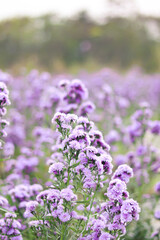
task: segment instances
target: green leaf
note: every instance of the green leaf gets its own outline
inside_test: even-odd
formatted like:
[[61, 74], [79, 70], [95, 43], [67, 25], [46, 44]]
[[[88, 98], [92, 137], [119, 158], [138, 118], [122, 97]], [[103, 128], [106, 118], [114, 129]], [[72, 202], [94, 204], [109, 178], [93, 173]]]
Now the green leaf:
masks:
[[77, 163], [72, 165], [68, 168], [70, 169], [78, 166], [80, 163], [79, 162]]
[[0, 210], [7, 213], [7, 212], [11, 213], [15, 213], [4, 208], [0, 207]]
[[76, 201], [76, 203], [89, 203], [90, 201], [91, 200], [88, 200], [84, 201]]

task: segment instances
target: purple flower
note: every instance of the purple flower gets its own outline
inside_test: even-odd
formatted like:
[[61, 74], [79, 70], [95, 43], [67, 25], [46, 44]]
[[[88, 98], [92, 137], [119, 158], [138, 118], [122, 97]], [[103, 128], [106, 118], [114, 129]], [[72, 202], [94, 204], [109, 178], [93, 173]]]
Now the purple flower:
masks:
[[143, 111], [140, 109], [139, 109], [136, 111], [135, 112], [132, 116], [132, 120], [135, 121], [142, 121], [143, 119]]
[[126, 183], [128, 183], [130, 178], [133, 177], [133, 171], [128, 165], [124, 164], [122, 165], [120, 165], [117, 169], [113, 175], [112, 179], [119, 179], [125, 182]]
[[82, 100], [85, 100], [88, 96], [88, 92], [84, 85], [80, 80], [76, 79], [75, 80], [71, 80], [73, 81], [71, 82], [67, 85], [67, 89], [66, 89], [67, 91], [65, 97], [64, 95], [64, 100], [68, 103], [76, 103], [80, 104]]
[[92, 221], [92, 225], [91, 229], [96, 232], [98, 232], [100, 230], [104, 229], [106, 226], [105, 222], [103, 220], [97, 219], [93, 219]]
[[61, 190], [60, 197], [61, 195], [61, 198], [65, 199], [67, 201], [76, 201], [77, 199], [77, 197], [70, 188], [66, 188], [66, 189]]
[[112, 222], [114, 223], [109, 223], [108, 226], [108, 230], [113, 231], [117, 230], [121, 230], [121, 231], [123, 235], [126, 234], [126, 227], [124, 226], [125, 225], [118, 222]]
[[137, 221], [139, 218], [140, 208], [137, 202], [132, 199], [128, 199], [124, 201], [123, 201], [121, 209], [121, 221], [122, 223], [131, 222], [133, 219]]
[[153, 121], [150, 123], [151, 131], [152, 133], [156, 135], [159, 135], [160, 133], [160, 121]]
[[63, 205], [59, 204], [58, 203], [57, 209], [53, 211], [52, 212], [52, 216], [55, 218], [62, 214], [63, 212], [64, 214], [64, 209]]
[[112, 144], [112, 143], [120, 141], [120, 137], [119, 133], [115, 130], [111, 130], [105, 138], [105, 139], [108, 144]]
[[[11, 240], [23, 240], [22, 236], [20, 235], [12, 237], [11, 236]], [[21, 234], [20, 233], [19, 231], [16, 231], [16, 235], [17, 233]]]
[[34, 184], [29, 186], [29, 190], [30, 196], [36, 196], [39, 192], [43, 190], [43, 187], [39, 184]]
[[109, 199], [114, 200], [122, 199], [123, 197], [127, 196], [126, 187], [126, 186], [125, 182], [120, 180], [121, 179], [114, 179], [110, 181], [109, 186], [107, 190], [107, 193], [104, 195], [107, 195]]
[[84, 150], [86, 153], [86, 155], [87, 157], [93, 159], [91, 158], [95, 158], [96, 154], [97, 156], [98, 151], [95, 147], [91, 146], [86, 147]]
[[18, 185], [14, 188], [9, 191], [9, 193], [14, 201], [17, 199], [19, 201], [23, 201], [29, 198], [30, 194], [29, 196], [29, 190], [28, 186], [21, 184], [19, 185]]
[[24, 157], [26, 156], [20, 155], [17, 160], [16, 164], [16, 168], [20, 171], [26, 171], [24, 172], [29, 173], [33, 171], [37, 165], [38, 165], [39, 161], [37, 157], [32, 157], [28, 158]]
[[[36, 228], [40, 226], [38, 225], [46, 225], [44, 226], [49, 227], [49, 225], [48, 221], [38, 220], [35, 220], [31, 221], [28, 223], [29, 227], [35, 227]], [[39, 229], [38, 228], [38, 230], [39, 230]]]
[[86, 116], [86, 115], [91, 113], [95, 110], [95, 106], [91, 101], [87, 101], [87, 102], [82, 103], [79, 109], [79, 115], [82, 116]]
[[108, 154], [103, 154], [100, 156], [101, 164], [102, 162], [104, 172], [110, 175], [112, 172], [112, 170], [113, 166], [111, 162], [112, 162], [112, 159], [110, 155]]
[[115, 162], [117, 166], [118, 164], [118, 166], [126, 163], [127, 161], [127, 157], [124, 155], [117, 155], [115, 158]]
[[159, 235], [159, 231], [156, 231], [152, 233], [151, 238], [158, 237]]
[[89, 136], [90, 134], [91, 143], [94, 147], [99, 148], [105, 149], [107, 151], [111, 150], [110, 149], [110, 147], [104, 140], [101, 132], [97, 130], [92, 130], [91, 132], [90, 130]]
[[66, 122], [66, 114], [60, 112], [56, 112], [58, 113], [55, 113], [54, 118], [53, 116], [52, 123], [53, 123], [57, 122], [58, 124], [58, 125], [63, 123]]
[[64, 88], [71, 82], [69, 80], [65, 79], [62, 80], [61, 79], [58, 85], [60, 88]]
[[96, 183], [96, 182], [89, 177], [86, 177], [84, 181], [83, 187], [86, 188], [91, 189], [89, 188], [96, 189], [97, 184]]
[[79, 204], [81, 205], [77, 206], [77, 210], [80, 211], [84, 211], [85, 208], [83, 204]]
[[26, 211], [32, 212], [31, 213], [35, 211], [36, 207], [38, 206], [38, 202], [36, 201], [29, 201], [26, 205]]
[[16, 218], [16, 214], [12, 213], [8, 213], [10, 212], [6, 213], [4, 218], [2, 219], [0, 219], [0, 235], [1, 239], [7, 240], [9, 239], [13, 240], [11, 239], [18, 240], [22, 240], [22, 236], [19, 230], [22, 228], [20, 227], [22, 227], [20, 222], [15, 219]]
[[94, 127], [94, 123], [93, 122], [88, 120], [88, 118], [81, 116], [80, 116], [77, 121], [77, 124], [82, 125], [84, 130], [88, 132]]
[[158, 182], [155, 186], [155, 192], [159, 194], [160, 194], [160, 182]]
[[58, 202], [56, 201], [60, 200], [60, 191], [56, 189], [51, 189], [48, 194], [47, 199], [48, 200], [52, 202]]
[[41, 192], [37, 195], [36, 199], [38, 202], [42, 202], [42, 200], [47, 199], [47, 197], [50, 192], [50, 190], [46, 189], [48, 190], [45, 190]]
[[5, 218], [16, 218], [18, 216], [14, 213], [9, 212], [5, 213]]
[[160, 220], [160, 210], [156, 210], [154, 216], [155, 218]]
[[87, 219], [88, 218], [82, 215], [77, 214], [77, 212], [73, 211], [71, 213], [71, 217], [77, 219], [77, 220], [81, 220], [86, 221]]
[[7, 96], [9, 93], [9, 92], [5, 83], [3, 81], [2, 83], [0, 79], [0, 92], [4, 92]]
[[2, 107], [6, 105], [9, 105], [10, 103], [9, 99], [7, 94], [3, 92], [0, 92], [0, 107]]
[[99, 159], [96, 161], [96, 163], [98, 171], [98, 175], [102, 175], [103, 173], [103, 165]]
[[66, 117], [66, 121], [68, 124], [75, 123], [77, 122], [78, 118], [78, 116], [74, 114], [67, 114]]
[[81, 150], [81, 145], [77, 140], [73, 140], [69, 142], [69, 145], [71, 149], [80, 150]]
[[64, 168], [64, 164], [60, 162], [59, 163], [55, 163], [50, 166], [49, 169], [49, 173], [54, 173], [56, 175], [62, 174], [60, 173], [62, 172]]
[[137, 156], [142, 156], [146, 154], [147, 150], [148, 149], [144, 146], [139, 146], [137, 149]]
[[32, 221], [31, 221], [28, 223], [30, 227], [32, 226], [36, 227], [41, 224], [43, 224], [43, 220], [34, 220]]
[[110, 240], [115, 238], [115, 237], [108, 233], [104, 232], [103, 231], [99, 239], [100, 240]]
[[3, 148], [4, 154], [7, 158], [8, 157], [14, 154], [14, 150], [15, 150], [14, 144], [11, 142], [6, 142], [5, 146], [4, 144], [4, 150]]
[[131, 142], [135, 142], [135, 139], [141, 136], [143, 132], [142, 126], [143, 125], [139, 122], [136, 121], [131, 124], [133, 125], [128, 126], [127, 129], [128, 132], [130, 137]]
[[8, 200], [2, 196], [0, 196], [0, 205], [1, 207], [9, 205], [8, 204]]
[[65, 213], [62, 213], [58, 216], [59, 218], [62, 222], [66, 222], [70, 220], [70, 218], [71, 218], [69, 213], [67, 212], [63, 212]]
[[88, 134], [83, 130], [76, 128], [75, 128], [69, 136], [69, 142], [73, 141], [74, 140], [78, 142], [80, 147], [80, 149], [84, 149], [86, 147], [90, 145], [90, 139]]

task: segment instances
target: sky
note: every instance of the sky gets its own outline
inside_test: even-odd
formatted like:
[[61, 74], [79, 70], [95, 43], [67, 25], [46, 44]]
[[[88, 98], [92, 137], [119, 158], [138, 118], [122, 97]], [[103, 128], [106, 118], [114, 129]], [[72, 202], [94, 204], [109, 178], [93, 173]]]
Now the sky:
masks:
[[[103, 17], [110, 10], [107, 4], [107, 0], [0, 0], [0, 20], [20, 16], [38, 16], [47, 13], [56, 13], [60, 15], [60, 16], [69, 17], [75, 14], [81, 10], [87, 10], [92, 17], [99, 18]], [[140, 13], [152, 15], [160, 16], [160, 0], [125, 0], [135, 4], [130, 4], [129, 8], [127, 8], [123, 11], [128, 12], [136, 7], [136, 8]]]

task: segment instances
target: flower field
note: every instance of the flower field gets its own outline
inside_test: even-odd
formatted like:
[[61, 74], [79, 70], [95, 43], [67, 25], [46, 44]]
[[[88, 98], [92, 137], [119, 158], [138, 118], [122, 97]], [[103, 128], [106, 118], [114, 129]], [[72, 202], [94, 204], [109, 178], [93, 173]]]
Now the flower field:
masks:
[[5, 240], [110, 240], [147, 240], [151, 239], [156, 240], [160, 239], [160, 74], [144, 74], [138, 69], [131, 70], [124, 75], [107, 68], [95, 73], [82, 72], [76, 76], [65, 74], [58, 75], [45, 72], [41, 73], [34, 69], [28, 74], [23, 74], [15, 77], [6, 72], [0, 71], [0, 239]]

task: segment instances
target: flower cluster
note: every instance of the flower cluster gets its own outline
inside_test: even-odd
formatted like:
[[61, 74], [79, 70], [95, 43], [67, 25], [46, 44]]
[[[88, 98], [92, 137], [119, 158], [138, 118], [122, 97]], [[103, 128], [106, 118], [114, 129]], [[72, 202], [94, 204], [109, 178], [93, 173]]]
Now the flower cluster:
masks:
[[59, 87], [61, 91], [61, 95], [62, 97], [58, 107], [57, 110], [58, 111], [66, 113], [74, 112], [81, 116], [85, 116], [88, 114], [93, 112], [95, 108], [94, 104], [90, 101], [86, 101], [88, 98], [88, 91], [87, 89], [82, 82], [78, 79], [75, 79], [71, 81], [65, 80], [61, 80], [59, 83]]
[[126, 165], [120, 165], [122, 166], [118, 167], [113, 176], [113, 181], [112, 179], [109, 185], [106, 195], [108, 196], [109, 200], [109, 201], [106, 205], [106, 209], [108, 216], [108, 229], [111, 231], [117, 230], [121, 230], [124, 235], [126, 232], [126, 225], [133, 220], [137, 220], [139, 219], [139, 215], [140, 209], [138, 203], [134, 200], [129, 198], [129, 193], [127, 192], [127, 188], [126, 183], [128, 183], [130, 178], [134, 175], [130, 167]]
[[3, 137], [6, 137], [7, 135], [6, 131], [5, 130], [6, 127], [9, 123], [4, 119], [3, 118], [3, 117], [6, 113], [6, 106], [10, 104], [9, 96], [9, 92], [5, 84], [6, 83], [4, 83], [0, 81], [0, 149], [2, 146], [2, 141]]
[[[13, 240], [26, 239], [78, 240], [131, 239], [150, 239], [151, 235], [154, 240], [160, 235], [158, 227], [160, 217], [159, 206], [160, 185], [158, 181], [153, 191], [153, 185], [159, 178], [160, 161], [159, 142], [160, 132], [159, 109], [159, 94], [160, 87], [159, 76], [144, 76], [140, 73], [133, 71], [122, 77], [118, 74], [108, 69], [104, 69], [100, 72], [91, 74], [80, 73], [77, 79], [65, 74], [61, 75], [52, 75], [46, 72], [39, 74], [37, 70], [33, 70], [26, 76], [13, 78], [9, 75], [0, 71], [0, 108], [1, 134], [0, 139], [2, 143], [7, 132], [0, 162], [0, 238]], [[8, 91], [5, 84], [12, 90], [10, 95], [12, 106], [7, 115], [10, 125], [3, 119], [8, 103]], [[136, 85], [138, 90], [133, 91]]]
[[152, 112], [148, 103], [144, 102], [143, 101], [140, 105], [140, 109], [135, 112], [131, 117], [132, 123], [127, 129], [130, 137], [131, 142], [135, 142], [137, 138], [143, 138], [146, 132], [149, 128], [149, 121], [152, 115]]
[[5, 217], [0, 219], [0, 238], [3, 240], [21, 240], [23, 239], [21, 234], [19, 230], [21, 230], [21, 224], [18, 220], [14, 219], [17, 217], [16, 214], [12, 213], [9, 213], [9, 212], [5, 214]]
[[[126, 225], [133, 220], [138, 220], [140, 209], [137, 202], [132, 199], [129, 199], [129, 195], [126, 184], [133, 175], [132, 169], [126, 165], [121, 165], [113, 174], [110, 182], [109, 177], [112, 173], [112, 159], [109, 153], [110, 146], [104, 141], [102, 133], [96, 129], [94, 123], [83, 117], [79, 117], [73, 114], [68, 114], [57, 112], [52, 121], [56, 123], [60, 135], [57, 141], [57, 145], [54, 149], [59, 149], [59, 154], [53, 153], [50, 160], [48, 161], [49, 167], [49, 172], [51, 175], [51, 182], [49, 188], [41, 192], [37, 195], [36, 200], [27, 202], [24, 214], [25, 218], [37, 218], [33, 221], [29, 221], [29, 225], [33, 230], [38, 229], [39, 236], [44, 237], [44, 230], [49, 234], [58, 238], [63, 238], [64, 234], [68, 240], [71, 235], [76, 239], [114, 239], [119, 236], [126, 233]], [[109, 180], [109, 186], [106, 194], [107, 198], [106, 202], [102, 202], [96, 194], [104, 187]], [[99, 210], [98, 202], [101, 206]], [[74, 226], [80, 226], [77, 228]]]
[[[131, 198], [129, 198], [129, 193], [127, 192], [127, 188], [126, 184], [132, 176], [132, 171], [129, 166], [125, 165], [124, 168], [124, 172], [119, 166], [115, 172], [112, 177], [112, 179], [109, 184], [107, 191], [108, 192], [104, 194], [109, 198], [104, 202], [103, 202], [98, 206], [93, 209], [94, 214], [97, 213], [97, 218], [91, 218], [88, 224], [88, 228], [91, 230], [91, 234], [85, 236], [85, 239], [106, 239], [117, 239], [121, 236], [126, 234], [126, 228], [127, 224], [134, 220], [138, 221], [139, 217], [140, 208], [137, 202]], [[128, 173], [127, 176], [128, 176], [126, 179], [126, 172]], [[120, 177], [124, 180], [120, 180], [119, 178]], [[78, 239], [83, 239], [82, 237]]]
[[64, 182], [67, 181], [71, 183], [71, 179], [77, 179], [79, 183], [78, 179], [80, 175], [82, 180], [84, 190], [85, 189], [89, 189], [91, 188], [96, 189], [97, 185], [103, 185], [104, 174], [111, 174], [113, 166], [112, 165], [112, 159], [109, 153], [110, 146], [104, 141], [102, 134], [95, 128], [94, 123], [83, 117], [78, 117], [73, 114], [56, 113], [53, 119], [56, 123], [59, 130], [63, 137], [59, 139], [59, 148], [66, 160], [65, 163], [63, 159], [61, 163], [52, 163], [49, 169], [49, 173], [54, 173], [54, 176], [58, 175], [63, 172], [64, 174], [69, 168], [69, 172], [63, 180]]

